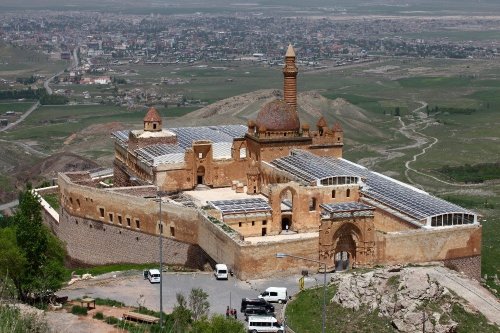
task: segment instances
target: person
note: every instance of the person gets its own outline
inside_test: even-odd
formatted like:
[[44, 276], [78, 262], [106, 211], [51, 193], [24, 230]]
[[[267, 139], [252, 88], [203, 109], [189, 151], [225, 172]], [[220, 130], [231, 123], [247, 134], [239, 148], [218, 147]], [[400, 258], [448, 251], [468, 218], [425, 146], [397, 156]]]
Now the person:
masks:
[[236, 309], [233, 309], [232, 312], [232, 314], [235, 320], [237, 320], [237, 313]]
[[226, 318], [229, 318], [230, 312], [229, 306], [227, 306], [226, 313]]

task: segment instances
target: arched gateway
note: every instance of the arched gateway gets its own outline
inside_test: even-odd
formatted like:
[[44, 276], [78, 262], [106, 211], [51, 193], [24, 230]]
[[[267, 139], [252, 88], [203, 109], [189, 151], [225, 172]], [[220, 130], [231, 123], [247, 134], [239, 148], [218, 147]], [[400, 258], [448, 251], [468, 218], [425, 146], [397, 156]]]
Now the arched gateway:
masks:
[[374, 261], [374, 239], [373, 208], [360, 203], [355, 202], [350, 205], [348, 210], [341, 204], [330, 204], [320, 205], [325, 213], [329, 213], [329, 216], [323, 215], [321, 222], [319, 242], [320, 254], [320, 260], [324, 261], [327, 265], [327, 270], [334, 270], [339, 271], [361, 266], [371, 266]]

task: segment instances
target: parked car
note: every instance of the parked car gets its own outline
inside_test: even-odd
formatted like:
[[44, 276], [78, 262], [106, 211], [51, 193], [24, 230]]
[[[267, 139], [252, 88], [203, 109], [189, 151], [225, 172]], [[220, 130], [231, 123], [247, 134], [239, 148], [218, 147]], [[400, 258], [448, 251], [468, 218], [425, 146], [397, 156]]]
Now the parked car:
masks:
[[253, 299], [247, 298], [243, 298], [241, 304], [240, 312], [245, 314], [245, 309], [249, 306], [257, 306], [265, 308], [268, 312], [269, 313], [274, 313], [274, 306], [265, 300], [263, 299], [257, 298]]
[[270, 302], [286, 303], [288, 299], [287, 288], [283, 287], [270, 287], [265, 290], [265, 291], [261, 293], [258, 297], [267, 301]]
[[160, 283], [161, 278], [161, 274], [159, 270], [157, 269], [149, 269], [147, 275], [147, 277], [150, 283]]
[[222, 279], [228, 279], [228, 270], [227, 265], [223, 264], [216, 264], [215, 267], [214, 274], [217, 280]]
[[280, 333], [284, 333], [284, 326], [279, 323], [275, 317], [269, 316], [250, 316], [248, 319], [248, 332], [255, 333], [265, 332]]
[[247, 306], [244, 311], [244, 315], [247, 317], [253, 315], [264, 315], [268, 316], [273, 314], [272, 311], [264, 306], [248, 305]]

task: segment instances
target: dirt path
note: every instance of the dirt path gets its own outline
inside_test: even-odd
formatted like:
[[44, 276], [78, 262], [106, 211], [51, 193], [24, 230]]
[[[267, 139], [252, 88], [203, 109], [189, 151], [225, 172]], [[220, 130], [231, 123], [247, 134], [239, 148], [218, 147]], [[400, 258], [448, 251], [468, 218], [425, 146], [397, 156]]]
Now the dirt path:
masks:
[[480, 285], [478, 281], [464, 277], [458, 273], [441, 267], [430, 267], [426, 269], [428, 275], [436, 280], [442, 285], [453, 291], [458, 295], [464, 299], [477, 310], [483, 314], [488, 320], [500, 326], [500, 301], [486, 289]]
[[[119, 319], [122, 318], [123, 313], [130, 311], [131, 307], [114, 307], [97, 305], [95, 309], [89, 310], [87, 316], [77, 316], [63, 310], [53, 311], [46, 311], [45, 313], [48, 324], [54, 332], [90, 333], [88, 332], [97, 333], [123, 333], [128, 332], [108, 324], [102, 320], [94, 319], [93, 317], [97, 312], [101, 312], [106, 318], [111, 316]], [[73, 305], [79, 305], [78, 302], [74, 302]]]
[[418, 158], [426, 154], [426, 152], [439, 142], [438, 138], [427, 135], [422, 132], [424, 130], [434, 122], [434, 118], [430, 118], [422, 111], [427, 107], [427, 103], [423, 101], [419, 101], [420, 106], [410, 112], [414, 119], [409, 118], [405, 122], [401, 117], [397, 117], [401, 127], [397, 131], [414, 143], [395, 148], [383, 150], [377, 150], [382, 156], [367, 158], [363, 160], [362, 164], [368, 167], [375, 165], [381, 160], [388, 160], [406, 155], [400, 151], [417, 148], [421, 150], [406, 161], [405, 162], [405, 176], [409, 183], [418, 187], [422, 187], [419, 183], [413, 180], [410, 175], [410, 171], [415, 173], [432, 179], [440, 183], [452, 186], [469, 188], [474, 187], [479, 187], [483, 184], [468, 184], [449, 182], [418, 170], [412, 167], [412, 163], [416, 162]]
[[409, 173], [410, 171], [429, 178], [446, 185], [462, 187], [474, 187], [481, 186], [481, 184], [466, 184], [450, 182], [440, 179], [434, 176], [420, 171], [410, 166], [412, 163], [417, 161], [418, 157], [422, 156], [432, 147], [439, 142], [439, 139], [422, 133], [434, 120], [428, 117], [422, 110], [427, 107], [427, 103], [422, 101], [418, 101], [422, 105], [412, 111], [415, 119], [415, 122], [406, 125], [399, 116], [399, 120], [402, 126], [398, 131], [409, 139], [414, 140], [415, 144], [391, 150], [397, 150], [422, 147], [422, 150], [418, 153], [413, 155], [410, 159], [405, 162], [405, 175], [409, 182], [417, 186], [421, 186], [411, 178]]

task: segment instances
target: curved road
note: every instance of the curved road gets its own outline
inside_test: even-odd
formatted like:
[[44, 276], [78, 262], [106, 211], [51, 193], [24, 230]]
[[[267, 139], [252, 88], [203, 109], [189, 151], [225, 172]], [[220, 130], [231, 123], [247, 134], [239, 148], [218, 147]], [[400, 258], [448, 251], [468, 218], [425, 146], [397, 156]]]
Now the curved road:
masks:
[[[432, 179], [443, 184], [461, 187], [474, 187], [481, 186], [481, 184], [466, 184], [449, 182], [438, 178], [432, 175], [427, 174], [411, 167], [410, 163], [416, 162], [417, 158], [423, 155], [439, 141], [438, 138], [427, 135], [421, 132], [419, 132], [428, 127], [433, 120], [429, 118], [421, 111], [427, 106], [427, 102], [420, 101], [421, 106], [412, 111], [412, 113], [421, 120], [408, 125], [407, 126], [399, 116], [399, 120], [402, 126], [399, 130], [399, 132], [408, 138], [416, 141], [416, 143], [412, 145], [394, 149], [395, 150], [413, 148], [419, 148], [423, 146], [422, 150], [418, 154], [413, 155], [411, 159], [405, 162], [405, 175], [409, 182], [417, 186], [421, 185], [411, 179], [409, 175], [409, 171], [412, 171], [418, 174]], [[420, 125], [424, 125], [418, 131], [416, 130]], [[412, 132], [407, 131], [408, 129]]]

